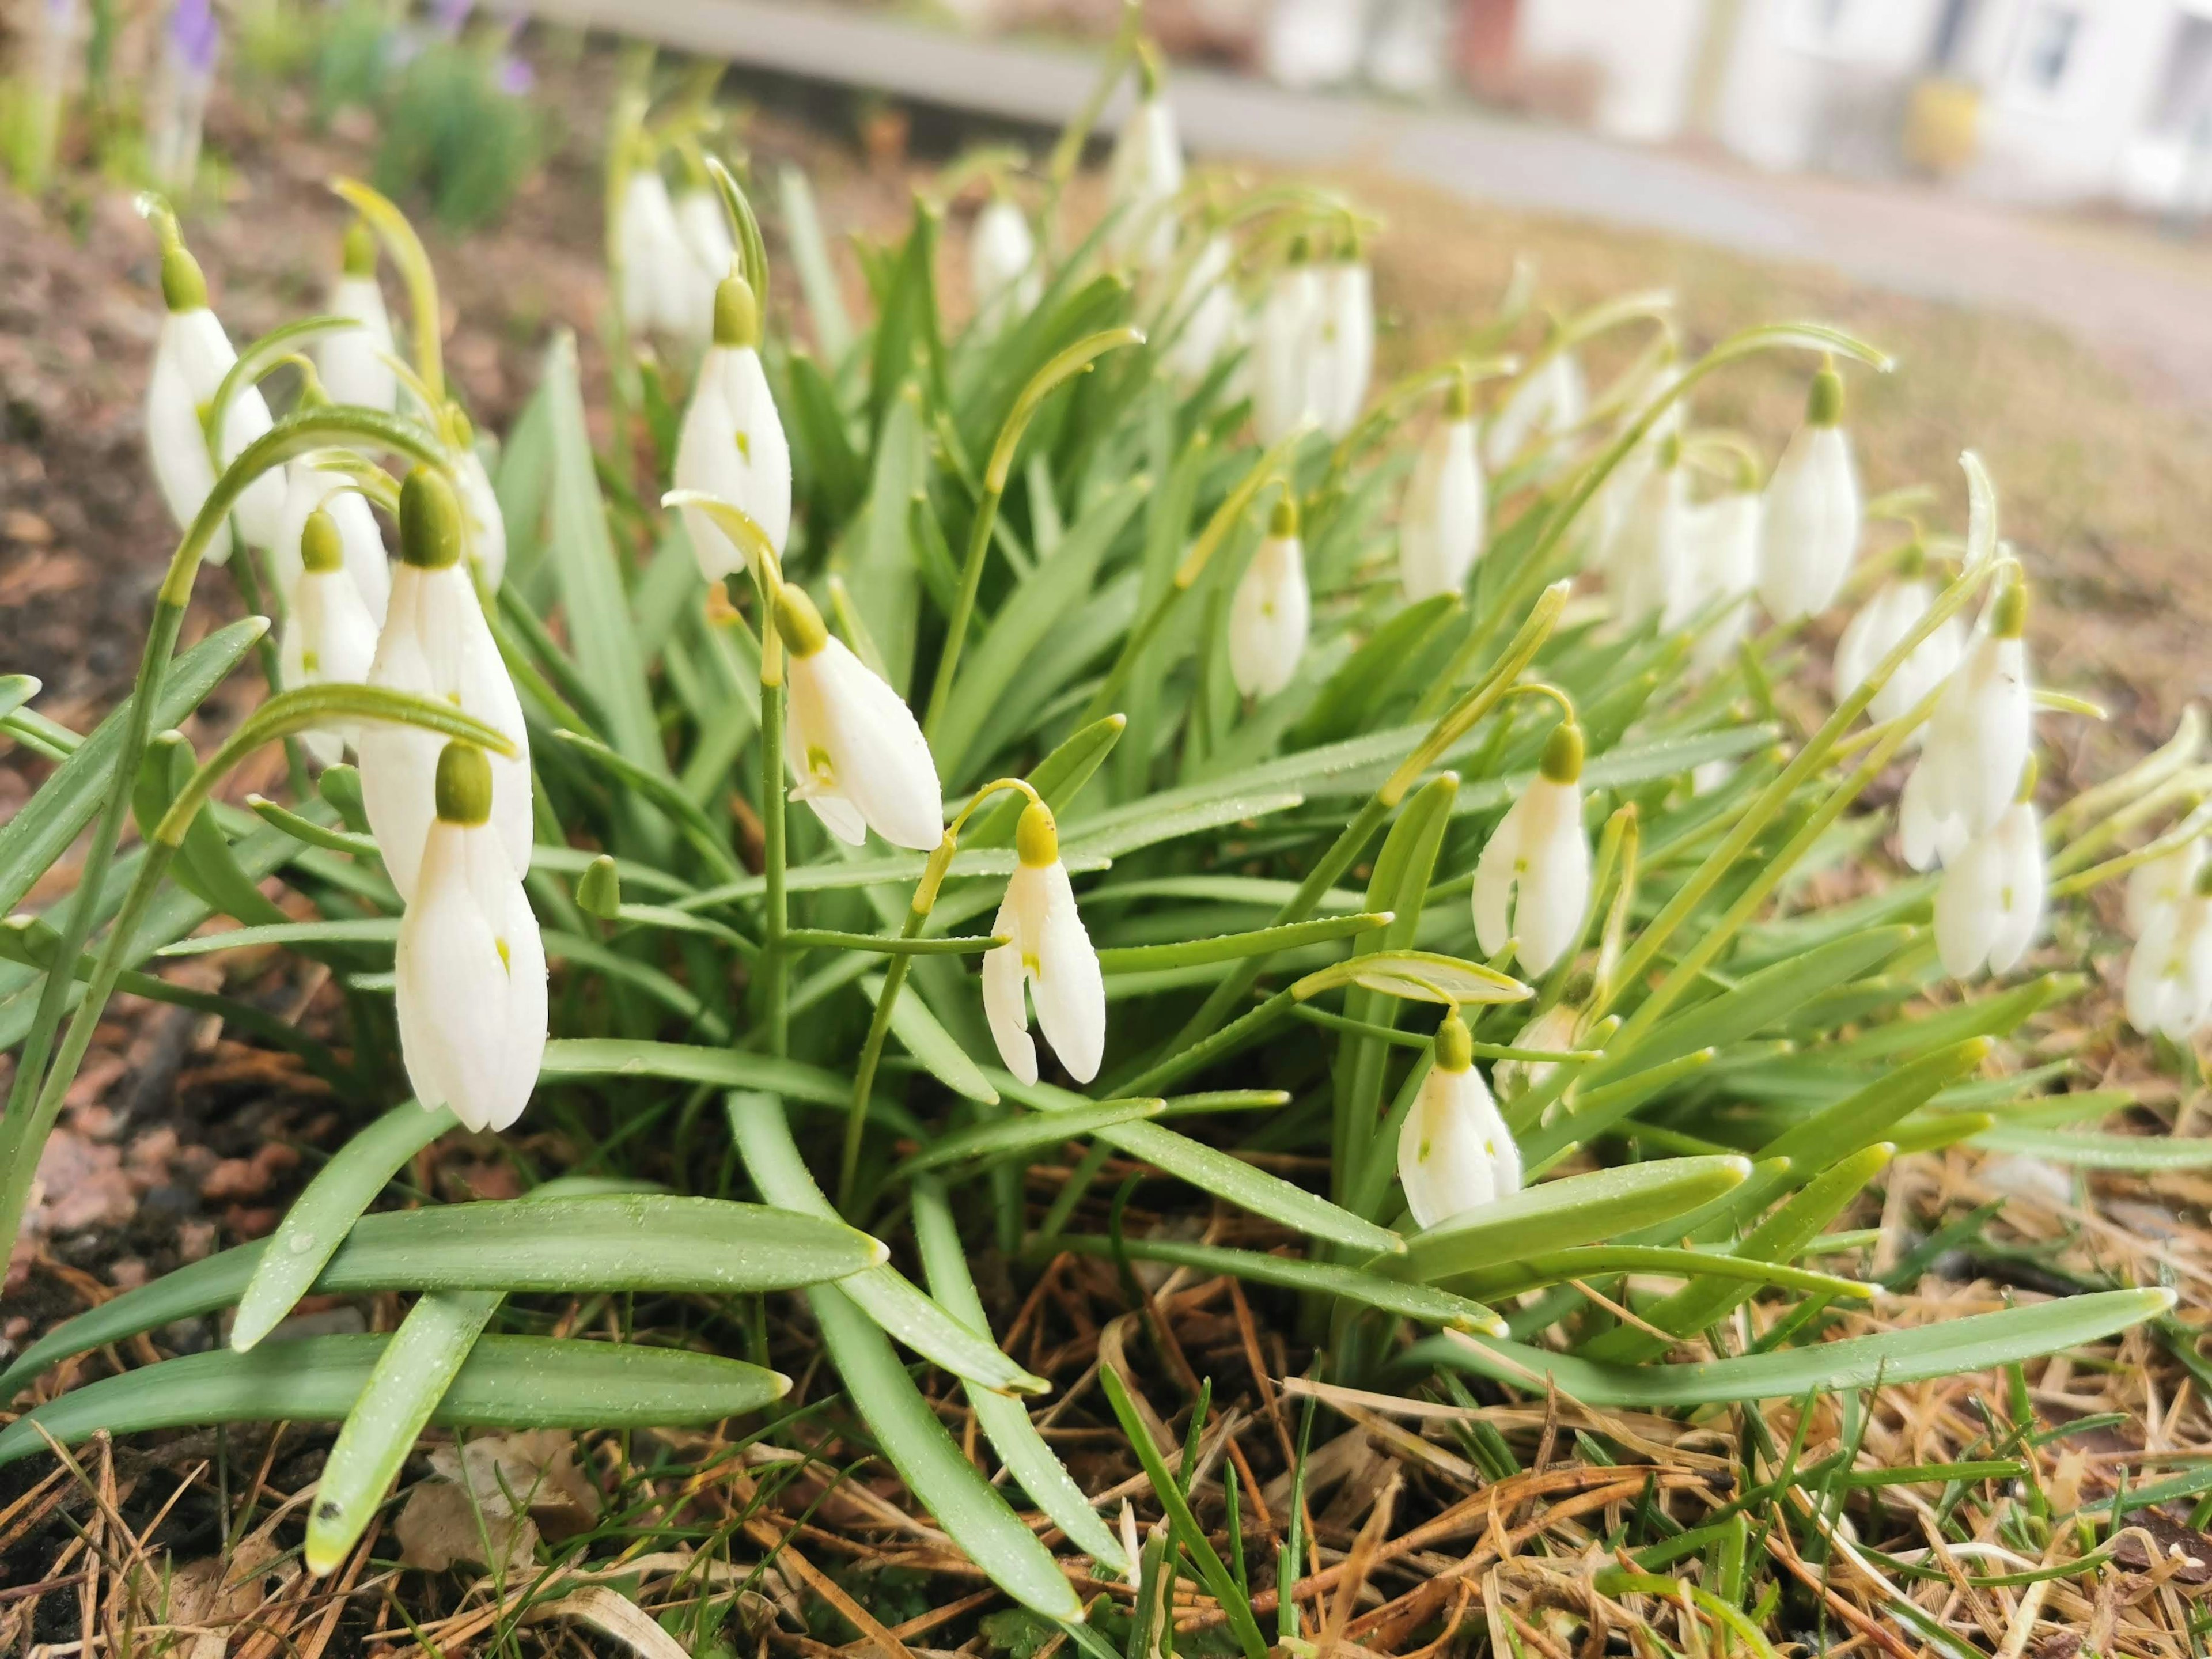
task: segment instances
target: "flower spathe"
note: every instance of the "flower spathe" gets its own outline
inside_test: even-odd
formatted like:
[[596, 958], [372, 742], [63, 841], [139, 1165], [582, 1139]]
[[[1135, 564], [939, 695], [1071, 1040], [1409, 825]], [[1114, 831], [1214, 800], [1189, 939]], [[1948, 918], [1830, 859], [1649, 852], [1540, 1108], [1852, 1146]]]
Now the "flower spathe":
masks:
[[976, 320], [986, 334], [997, 334], [1017, 315], [1034, 307], [1042, 292], [1043, 274], [1037, 263], [1036, 242], [1025, 216], [1012, 198], [994, 193], [978, 213], [969, 243], [969, 276]]
[[1516, 963], [1529, 975], [1544, 974], [1573, 945], [1580, 932], [1590, 889], [1590, 851], [1583, 823], [1580, 776], [1585, 746], [1580, 727], [1571, 720], [1561, 722], [1547, 741], [1537, 775], [1489, 838], [1477, 862], [1472, 899], [1477, 939], [1485, 954], [1496, 957], [1510, 941], [1517, 941]]
[[1425, 438], [1407, 488], [1398, 529], [1401, 581], [1409, 602], [1461, 592], [1484, 546], [1487, 509], [1486, 488], [1479, 457], [1470, 394], [1463, 380], [1453, 384], [1442, 420]]
[[[1924, 573], [1924, 556], [1917, 544], [1907, 549], [1896, 570], [1875, 592], [1845, 628], [1838, 645], [1833, 666], [1834, 696], [1840, 701], [1863, 684], [1882, 660], [1915, 629], [1933, 604], [1936, 591]], [[1884, 722], [1905, 715], [1956, 669], [1965, 647], [1965, 627], [1956, 617], [1948, 619], [1916, 647], [1868, 705], [1870, 719]]]
[[1922, 754], [1899, 800], [1899, 829], [1903, 854], [1914, 869], [1926, 870], [1994, 828], [2013, 802], [2030, 745], [2033, 707], [2023, 647], [2026, 591], [2015, 580], [1999, 597], [1984, 629], [1978, 631], [1943, 688], [1928, 726]]
[[2177, 1042], [2185, 1042], [2212, 1022], [2212, 899], [2201, 876], [2193, 878], [2177, 897], [2157, 907], [2147, 919], [2127, 965], [2124, 1005], [2130, 1024], [2142, 1036], [2162, 1035]]
[[2042, 927], [2046, 883], [2039, 822], [2031, 803], [2022, 799], [2009, 805], [1990, 829], [1972, 838], [1947, 864], [1935, 902], [1935, 929], [1939, 957], [1946, 971], [1955, 978], [1967, 978], [1984, 968], [2002, 975], [2020, 962]]
[[1469, 1032], [1455, 1009], [1446, 1016], [1434, 1042], [1432, 1066], [1420, 1085], [1399, 1135], [1398, 1172], [1407, 1205], [1420, 1229], [1433, 1228], [1520, 1190], [1523, 1170], [1518, 1148], [1479, 1071], [1473, 1065]]
[[322, 386], [335, 402], [388, 411], [397, 407], [398, 379], [390, 358], [394, 350], [394, 338], [387, 309], [377, 276], [377, 246], [374, 234], [367, 224], [356, 220], [344, 238], [342, 269], [332, 285], [328, 307], [331, 314], [353, 319], [359, 325], [325, 335], [316, 343], [315, 359]]
[[1059, 848], [1054, 817], [1042, 801], [1032, 800], [1024, 810], [1016, 833], [1018, 863], [991, 930], [1009, 942], [986, 952], [981, 964], [985, 1014], [1000, 1056], [1009, 1071], [1027, 1085], [1039, 1076], [1035, 1043], [1030, 1033], [1027, 1003], [1034, 1001], [1037, 1026], [1062, 1066], [1079, 1083], [1094, 1079], [1102, 1063], [1106, 1020], [1105, 994], [1100, 963], [1083, 924]]
[[416, 1099], [427, 1110], [446, 1107], [471, 1130], [504, 1130], [520, 1115], [538, 1080], [549, 1030], [546, 964], [540, 931], [500, 833], [489, 821], [496, 789], [490, 763], [480, 749], [459, 742], [447, 744], [434, 761], [434, 820], [428, 828], [416, 883], [402, 919], [395, 961], [395, 1000], [403, 1058]]
[[[446, 702], [498, 730], [515, 744], [514, 757], [486, 756], [491, 781], [489, 820], [518, 877], [529, 870], [533, 833], [528, 744], [519, 700], [491, 635], [462, 556], [464, 535], [459, 504], [447, 479], [427, 466], [416, 466], [403, 485], [400, 516], [401, 563], [394, 575], [390, 607], [368, 678], [368, 684]], [[379, 722], [365, 726], [358, 745], [363, 805], [388, 872], [403, 899], [411, 897], [436, 814], [434, 783], [442, 739], [418, 728]]]
[[1255, 698], [1273, 696], [1291, 682], [1308, 641], [1310, 621], [1310, 600], [1295, 503], [1286, 496], [1273, 509], [1269, 530], [1240, 578], [1230, 604], [1228, 643], [1231, 678], [1241, 696]]
[[944, 828], [941, 785], [927, 742], [909, 708], [894, 690], [830, 633], [805, 592], [787, 582], [778, 588], [775, 603], [775, 627], [789, 650], [787, 760], [795, 781], [791, 798], [806, 802], [833, 836], [851, 845], [860, 845], [869, 828], [893, 845], [925, 852], [939, 846]]
[[[726, 501], [750, 515], [780, 555], [789, 531], [793, 473], [788, 445], [758, 356], [759, 328], [757, 307], [749, 284], [734, 275], [720, 283], [714, 301], [714, 343], [703, 356], [679, 434], [673, 472], [675, 486]], [[745, 568], [746, 559], [731, 538], [702, 509], [686, 505], [681, 513], [700, 572], [711, 583]]]
[[[342, 532], [331, 513], [318, 508], [307, 519], [298, 553], [303, 563], [290, 591], [280, 649], [280, 671], [286, 687], [326, 684], [362, 684], [367, 682], [378, 643], [378, 628], [347, 566]], [[344, 727], [306, 731], [301, 738], [310, 754], [323, 766], [337, 761], [346, 743], [358, 741], [356, 731]]]
[[[161, 275], [167, 311], [157, 343], [147, 396], [145, 422], [149, 456], [157, 483], [180, 530], [190, 526], [213, 489], [217, 470], [201, 419], [237, 356], [222, 325], [208, 307], [204, 281], [198, 264], [180, 244], [164, 249]], [[258, 477], [237, 499], [232, 515], [240, 532], [252, 546], [271, 547], [278, 538], [285, 487], [281, 469]], [[270, 413], [258, 386], [239, 386], [228, 404], [216, 447], [224, 467], [271, 426]], [[223, 563], [231, 553], [231, 528], [227, 523], [210, 539], [204, 555], [210, 562]]]
[[1767, 484], [1760, 544], [1759, 590], [1763, 605], [1776, 621], [1785, 623], [1822, 611], [1833, 603], [1851, 568], [1861, 535], [1863, 503], [1848, 439], [1840, 424], [1843, 403], [1842, 379], [1832, 368], [1824, 368], [1814, 378], [1804, 423], [1792, 438]]

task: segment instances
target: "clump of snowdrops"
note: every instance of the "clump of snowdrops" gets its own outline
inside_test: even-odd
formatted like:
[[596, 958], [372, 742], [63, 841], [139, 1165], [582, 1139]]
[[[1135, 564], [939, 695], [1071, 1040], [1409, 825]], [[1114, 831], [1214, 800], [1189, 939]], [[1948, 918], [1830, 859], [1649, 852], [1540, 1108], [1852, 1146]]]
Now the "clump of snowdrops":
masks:
[[[1032, 1266], [1066, 1251], [1176, 1265], [1290, 1293], [1333, 1378], [1402, 1391], [1441, 1371], [1595, 1405], [1684, 1407], [1929, 1378], [2093, 1342], [2168, 1309], [2166, 1291], [2118, 1288], [1911, 1329], [1867, 1322], [1866, 1237], [1830, 1231], [1895, 1158], [1980, 1137], [2063, 1160], [2069, 1123], [2115, 1103], [2008, 1063], [2008, 1039], [2084, 981], [2041, 944], [2049, 906], [2130, 872], [2130, 1017], [2185, 1040], [2212, 1009], [2212, 921], [2194, 813], [2131, 852], [2118, 849], [2183, 801], [2200, 733], [2039, 818], [2035, 725], [2094, 712], [2035, 688], [2023, 629], [2033, 575], [1999, 539], [1994, 490], [1971, 455], [1964, 535], [1922, 527], [1925, 491], [1864, 500], [1850, 442], [1850, 377], [1891, 368], [1875, 347], [1812, 322], [1756, 327], [1686, 358], [1661, 295], [1544, 320], [1519, 283], [1453, 359], [1377, 384], [1367, 218], [1329, 194], [1189, 174], [1146, 48], [1098, 223], [1072, 225], [1060, 199], [1106, 88], [1041, 168], [996, 152], [956, 168], [894, 241], [860, 244], [868, 315], [852, 317], [803, 175], [775, 180], [787, 258], [772, 273], [750, 196], [689, 121], [618, 120], [607, 192], [624, 387], [612, 453], [593, 453], [572, 339], [553, 342], [538, 395], [495, 447], [442, 379], [435, 278], [404, 217], [359, 184], [327, 310], [234, 351], [178, 223], [154, 203], [167, 313], [148, 384], [150, 470], [182, 527], [131, 702], [82, 736], [36, 714], [29, 681], [7, 682], [8, 730], [58, 764], [0, 839], [9, 908], [90, 828], [76, 890], [8, 925], [3, 1021], [17, 1063], [0, 1137], [0, 1234], [15, 1235], [43, 1144], [114, 991], [186, 1002], [281, 1048], [365, 1118], [273, 1234], [117, 1297], [30, 1346], [4, 1373], [13, 1392], [70, 1354], [235, 1304], [228, 1346], [112, 1376], [40, 1403], [0, 1434], [0, 1462], [89, 1435], [253, 1418], [340, 1421], [307, 1529], [310, 1571], [345, 1558], [426, 1425], [612, 1427], [717, 1420], [774, 1408], [767, 1309], [799, 1292], [849, 1401], [919, 1501], [1007, 1594], [1085, 1637], [1074, 1589], [1014, 1504], [1030, 1502], [1109, 1577], [1159, 1555], [1102, 1519], [1027, 1415], [1048, 1385], [1001, 1351], [969, 1269], [981, 1248]], [[459, 1127], [602, 1150], [516, 1200], [368, 1212], [416, 1152]], [[164, 981], [161, 960], [275, 942], [326, 967], [343, 993], [350, 1047], [336, 1049], [246, 1001]], [[505, 1298], [618, 1293], [683, 1308], [673, 1342], [498, 1334]], [[1117, 1156], [1293, 1252], [1126, 1232], [1097, 1176]], [[1808, 401], [1794, 434], [1700, 428], [1698, 388], [1771, 352], [1805, 361]], [[1100, 1378], [1193, 1563], [1254, 1659], [1265, 1649], [1243, 1588], [1190, 1519], [1121, 1375]], [[263, 1342], [306, 1292], [413, 1294], [392, 1333]], [[269, 697], [204, 759], [173, 729], [229, 673], [265, 674]], [[914, 1355], [958, 1378], [1005, 1484], [960, 1453], [907, 1370]], [[186, 599], [224, 562], [256, 615], [176, 652]], [[289, 799], [220, 799], [235, 763], [272, 742], [289, 746]], [[945, 224], [976, 192], [964, 311], [941, 296]], [[1865, 792], [1903, 768], [1896, 873]], [[1610, 385], [1585, 380], [1591, 345], [1626, 331], [1641, 348]], [[1818, 904], [1808, 877], [1857, 860], [1863, 896]], [[1853, 606], [1831, 676], [1801, 625]], [[398, 272], [410, 327], [398, 352], [379, 263]], [[282, 370], [298, 389], [279, 417], [261, 387]]]

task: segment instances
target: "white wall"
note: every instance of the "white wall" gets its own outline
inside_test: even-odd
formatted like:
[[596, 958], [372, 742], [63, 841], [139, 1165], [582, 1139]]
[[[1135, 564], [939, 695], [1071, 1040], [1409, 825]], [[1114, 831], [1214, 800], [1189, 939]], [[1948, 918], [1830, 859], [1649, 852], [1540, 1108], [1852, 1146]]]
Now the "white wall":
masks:
[[1739, 9], [1740, 21], [1715, 114], [1716, 134], [1729, 147], [1758, 166], [1778, 171], [1803, 167], [1815, 161], [1863, 110], [1896, 102], [1925, 64], [1942, 0], [1750, 0]]
[[[1984, 0], [1963, 44], [1962, 69], [1984, 90], [1975, 162], [1964, 180], [1971, 189], [2014, 198], [2054, 202], [2104, 197], [2122, 187], [2124, 160], [2143, 130], [2163, 78], [2180, 11], [2172, 0]], [[2055, 85], [2045, 85], [2038, 67], [2060, 16], [2075, 19], [2063, 72]]]
[[1532, 65], [1587, 64], [1597, 72], [1600, 91], [1593, 120], [1599, 130], [1612, 137], [1644, 143], [1662, 140], [1679, 134], [1687, 116], [1692, 75], [1705, 23], [1707, 0], [1522, 0], [1517, 23], [1516, 56]]

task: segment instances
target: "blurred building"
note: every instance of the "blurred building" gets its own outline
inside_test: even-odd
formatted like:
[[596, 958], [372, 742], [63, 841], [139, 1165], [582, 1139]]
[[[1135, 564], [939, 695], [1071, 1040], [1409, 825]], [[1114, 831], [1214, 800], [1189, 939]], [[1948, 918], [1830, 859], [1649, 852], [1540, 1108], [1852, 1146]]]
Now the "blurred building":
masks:
[[1991, 195], [2054, 204], [2112, 198], [2149, 210], [2199, 214], [2212, 208], [2212, 0], [1464, 0], [1459, 36], [1463, 68], [1477, 90], [1586, 120], [1614, 137], [1649, 143], [1703, 133], [1760, 167], [1875, 175], [1916, 169]]

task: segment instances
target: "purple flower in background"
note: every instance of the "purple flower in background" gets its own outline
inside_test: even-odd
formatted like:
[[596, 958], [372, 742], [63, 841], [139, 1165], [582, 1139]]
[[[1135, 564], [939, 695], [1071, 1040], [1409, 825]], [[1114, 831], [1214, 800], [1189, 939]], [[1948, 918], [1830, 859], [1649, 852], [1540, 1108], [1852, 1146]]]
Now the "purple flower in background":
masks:
[[434, 0], [433, 13], [435, 27], [439, 32], [450, 36], [458, 34], [474, 9], [474, 0]]
[[511, 54], [502, 55], [496, 66], [495, 83], [502, 94], [517, 98], [526, 97], [533, 90], [535, 84], [535, 71], [526, 61]]
[[206, 76], [212, 72], [219, 40], [219, 29], [209, 0], [176, 0], [169, 18], [168, 36], [170, 47], [179, 64], [196, 76]]

